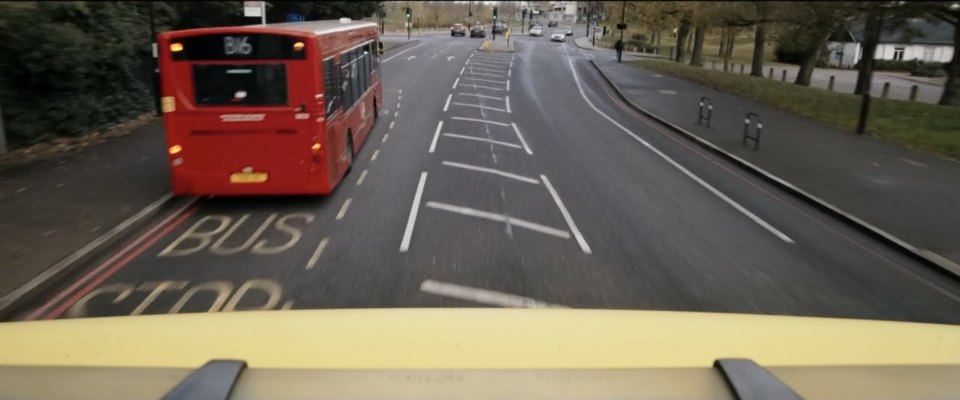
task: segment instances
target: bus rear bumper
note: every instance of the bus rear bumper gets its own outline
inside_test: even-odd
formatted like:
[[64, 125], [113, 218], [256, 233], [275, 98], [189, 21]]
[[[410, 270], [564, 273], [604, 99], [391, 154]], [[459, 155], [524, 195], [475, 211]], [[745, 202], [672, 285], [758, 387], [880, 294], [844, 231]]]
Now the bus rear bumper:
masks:
[[255, 183], [230, 183], [230, 173], [214, 173], [183, 171], [176, 171], [172, 177], [173, 194], [178, 196], [184, 195], [249, 196], [292, 195], [326, 195], [332, 192], [333, 187], [328, 182], [325, 171], [296, 175], [268, 174], [266, 181]]

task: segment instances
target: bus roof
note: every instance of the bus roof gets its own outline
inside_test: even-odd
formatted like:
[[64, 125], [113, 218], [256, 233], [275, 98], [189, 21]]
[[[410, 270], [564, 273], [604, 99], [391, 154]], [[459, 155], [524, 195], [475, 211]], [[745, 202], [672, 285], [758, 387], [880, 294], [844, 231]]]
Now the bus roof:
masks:
[[290, 22], [281, 23], [221, 27], [199, 28], [175, 31], [164, 32], [160, 35], [172, 35], [179, 37], [210, 33], [224, 33], [239, 29], [245, 30], [286, 31], [292, 33], [307, 33], [318, 36], [326, 34], [364, 28], [376, 28], [376, 24], [368, 21], [338, 20], [324, 20], [320, 21]]
[[343, 19], [345, 20], [326, 20], [316, 21], [294, 22], [276, 23], [264, 25], [256, 25], [246, 26], [251, 28], [260, 27], [267, 29], [287, 30], [301, 32], [310, 32], [316, 35], [320, 35], [367, 27], [377, 27], [375, 23], [367, 21], [356, 21]]

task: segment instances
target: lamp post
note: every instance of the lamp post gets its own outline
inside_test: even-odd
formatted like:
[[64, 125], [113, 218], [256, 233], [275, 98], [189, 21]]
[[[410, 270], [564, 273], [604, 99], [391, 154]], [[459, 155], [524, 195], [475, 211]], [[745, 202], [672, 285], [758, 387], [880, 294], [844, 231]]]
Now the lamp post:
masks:
[[625, 28], [626, 30], [625, 17], [625, 8], [626, 4], [625, 0], [622, 0], [622, 4], [621, 21], [620, 25], [618, 27], [620, 30], [620, 40], [622, 41], [624, 33]]
[[153, 68], [152, 79], [154, 103], [156, 115], [161, 115], [160, 92], [160, 87], [158, 49], [156, 41], [155, 21], [153, 1], [147, 1], [150, 30], [151, 49], [153, 60]]

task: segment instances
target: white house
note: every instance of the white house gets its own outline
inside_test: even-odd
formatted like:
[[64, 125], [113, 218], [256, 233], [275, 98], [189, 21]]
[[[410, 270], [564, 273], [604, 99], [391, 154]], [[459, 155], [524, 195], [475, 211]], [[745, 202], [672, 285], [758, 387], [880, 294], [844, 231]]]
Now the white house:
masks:
[[[921, 20], [911, 20], [906, 29], [882, 31], [874, 59], [893, 60], [915, 60], [945, 63], [951, 60], [955, 51], [952, 40], [953, 26], [943, 23], [937, 25]], [[827, 44], [828, 54], [828, 65], [836, 67], [852, 68], [858, 63], [862, 55], [862, 48], [863, 30], [861, 25], [837, 32], [830, 39]]]
[[550, 8], [548, 12], [548, 19], [553, 20], [572, 23], [575, 23], [579, 12], [577, 1], [550, 1]]

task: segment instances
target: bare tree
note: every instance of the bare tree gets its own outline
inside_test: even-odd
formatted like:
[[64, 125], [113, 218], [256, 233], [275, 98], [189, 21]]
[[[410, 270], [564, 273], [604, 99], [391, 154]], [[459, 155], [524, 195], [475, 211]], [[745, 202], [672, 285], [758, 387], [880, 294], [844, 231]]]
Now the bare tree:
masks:
[[813, 71], [817, 64], [828, 37], [836, 30], [851, 20], [855, 12], [854, 4], [850, 2], [821, 2], [785, 3], [781, 10], [784, 22], [778, 35], [781, 43], [788, 43], [801, 55], [800, 68], [796, 79], [794, 83], [798, 85], [809, 86]]
[[924, 13], [931, 19], [937, 21], [944, 22], [952, 26], [953, 30], [953, 44], [954, 50], [952, 59], [945, 67], [947, 74], [947, 78], [944, 86], [944, 90], [938, 104], [955, 107], [960, 106], [960, 2], [954, 1], [937, 1], [933, 2], [919, 2], [910, 4], [921, 8]]

